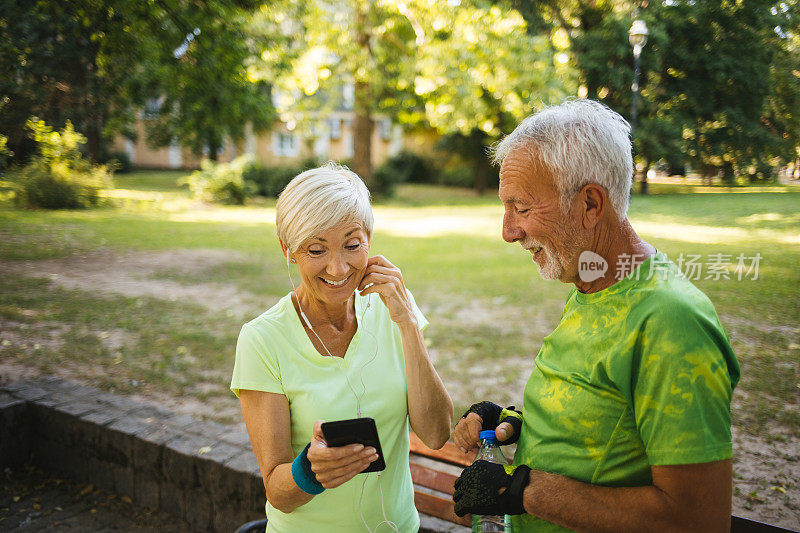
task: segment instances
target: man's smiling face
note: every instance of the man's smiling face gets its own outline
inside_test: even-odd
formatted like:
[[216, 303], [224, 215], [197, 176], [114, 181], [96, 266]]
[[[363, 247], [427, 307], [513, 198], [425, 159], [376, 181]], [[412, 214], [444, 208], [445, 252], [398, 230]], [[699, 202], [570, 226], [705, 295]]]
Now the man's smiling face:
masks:
[[508, 154], [501, 165], [499, 195], [505, 209], [503, 220], [502, 235], [507, 242], [519, 242], [523, 248], [530, 251], [544, 279], [558, 279], [569, 284], [577, 275], [577, 260], [580, 249], [580, 224], [561, 210], [560, 197], [552, 172], [526, 150], [518, 148]]

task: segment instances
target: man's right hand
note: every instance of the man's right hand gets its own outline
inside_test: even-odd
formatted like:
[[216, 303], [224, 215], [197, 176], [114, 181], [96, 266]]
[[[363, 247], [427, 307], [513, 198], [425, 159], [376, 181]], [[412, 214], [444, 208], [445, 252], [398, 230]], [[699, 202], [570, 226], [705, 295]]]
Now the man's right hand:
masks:
[[481, 429], [494, 429], [499, 444], [516, 442], [514, 424], [507, 422], [497, 423], [503, 409], [498, 405], [485, 401], [470, 407], [457, 424], [453, 433], [453, 439], [456, 445], [465, 453], [478, 448]]

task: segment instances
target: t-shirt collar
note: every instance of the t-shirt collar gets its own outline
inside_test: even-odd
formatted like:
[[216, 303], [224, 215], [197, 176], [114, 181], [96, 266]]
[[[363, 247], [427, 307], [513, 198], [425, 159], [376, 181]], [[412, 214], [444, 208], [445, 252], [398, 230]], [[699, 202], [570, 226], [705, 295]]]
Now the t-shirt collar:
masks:
[[582, 293], [574, 286], [569, 296], [574, 295], [577, 302], [583, 304], [590, 304], [601, 300], [613, 295], [619, 294], [625, 292], [644, 279], [651, 270], [651, 264], [655, 261], [659, 263], [664, 263], [668, 261], [667, 255], [662, 252], [656, 251], [656, 253], [646, 259], [636, 267], [627, 275], [609, 287], [594, 293]]

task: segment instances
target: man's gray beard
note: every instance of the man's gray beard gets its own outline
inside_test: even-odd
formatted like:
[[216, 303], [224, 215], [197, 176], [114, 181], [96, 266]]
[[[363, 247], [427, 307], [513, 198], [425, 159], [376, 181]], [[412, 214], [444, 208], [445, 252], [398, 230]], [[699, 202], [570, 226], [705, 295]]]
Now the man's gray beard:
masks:
[[[576, 230], [571, 232], [565, 228], [560, 236], [565, 244], [563, 254], [557, 251], [553, 251], [548, 247], [543, 247], [542, 251], [546, 254], [545, 267], [539, 266], [539, 272], [542, 278], [548, 280], [561, 280], [566, 269], [565, 266], [570, 264], [570, 260], [577, 263], [580, 252], [588, 248], [590, 242], [578, 242], [580, 233]], [[568, 257], [564, 255], [568, 253]]]
[[543, 279], [550, 280], [556, 280], [560, 279], [564, 272], [564, 268], [561, 262], [561, 257], [556, 253], [552, 253], [549, 247], [543, 247], [541, 252], [544, 252], [545, 256], [544, 266], [537, 264], [540, 275]]

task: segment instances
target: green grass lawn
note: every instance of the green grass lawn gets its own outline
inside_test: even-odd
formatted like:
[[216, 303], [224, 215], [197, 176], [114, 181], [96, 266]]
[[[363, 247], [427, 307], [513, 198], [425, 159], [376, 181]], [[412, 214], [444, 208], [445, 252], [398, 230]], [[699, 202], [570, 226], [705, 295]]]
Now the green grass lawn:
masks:
[[[115, 177], [116, 189], [106, 195], [116, 206], [87, 211], [25, 211], [0, 208], [0, 273], [4, 276], [0, 295], [0, 357], [47, 370], [71, 368], [100, 386], [126, 391], [141, 390], [233, 403], [227, 388], [239, 326], [291, 289], [274, 230], [274, 200], [243, 207], [205, 206], [192, 203], [187, 190], [176, 185], [185, 172], [136, 172]], [[472, 191], [408, 185], [400, 187], [396, 198], [375, 205], [376, 226], [372, 252], [383, 254], [402, 269], [408, 286], [432, 323], [426, 332], [431, 352], [460, 413], [472, 400], [489, 398], [517, 404], [541, 340], [557, 323], [569, 286], [541, 280], [527, 252], [500, 240], [501, 206], [495, 195], [476, 196]], [[744, 430], [764, 436], [800, 435], [800, 268], [800, 188], [786, 187], [720, 189], [652, 184], [652, 196], [632, 198], [630, 217], [639, 234], [671, 257], [714, 254], [762, 256], [757, 279], [700, 279], [696, 283], [715, 304], [743, 367], [743, 377], [734, 402], [734, 422]], [[135, 295], [66, 283], [64, 279], [33, 278], [38, 269], [83, 260], [89, 270], [105, 257], [163, 257], [169, 250], [222, 251], [213, 262], [154, 264], [141, 283], [170, 283], [186, 288], [222, 285], [252, 299], [252, 306], [235, 305], [224, 295], [201, 304], [194, 298], [164, 298], [156, 290]]]

